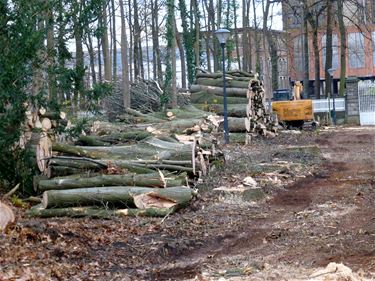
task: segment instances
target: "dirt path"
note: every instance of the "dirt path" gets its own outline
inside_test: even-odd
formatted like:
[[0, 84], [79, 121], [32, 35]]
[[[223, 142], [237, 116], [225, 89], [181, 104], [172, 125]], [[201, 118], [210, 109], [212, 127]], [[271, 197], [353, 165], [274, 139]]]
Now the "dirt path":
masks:
[[[53, 219], [29, 219], [23, 217], [23, 211], [17, 211], [18, 223], [5, 235], [0, 235], [0, 280], [121, 280], [217, 280], [221, 278], [228, 280], [307, 280], [311, 273], [331, 262], [341, 262], [368, 277], [375, 272], [375, 128], [342, 128], [337, 130], [281, 136], [272, 140], [263, 140], [248, 148], [234, 146], [230, 148], [231, 159], [225, 169], [206, 181], [207, 189], [220, 185], [235, 186], [250, 173], [256, 165], [286, 160], [296, 164], [296, 169], [280, 175], [285, 177], [284, 183], [293, 177], [294, 183], [284, 186], [276, 183], [264, 186], [268, 196], [260, 202], [245, 202], [237, 199], [225, 200], [212, 191], [202, 193], [201, 198], [192, 203], [190, 207], [164, 219], [134, 218], [103, 220], [57, 218]], [[295, 146], [318, 145], [326, 159], [318, 163], [310, 154], [285, 152], [290, 145]], [[312, 175], [295, 180], [301, 175], [307, 175], [309, 167], [319, 163], [319, 169]]]
[[[326, 158], [318, 174], [298, 181], [279, 192], [270, 200], [259, 206], [258, 211], [265, 216], [253, 218], [250, 211], [247, 218], [230, 233], [219, 236], [200, 247], [176, 258], [176, 263], [159, 271], [157, 276], [161, 279], [178, 279], [184, 277], [192, 277], [200, 272], [208, 271], [208, 276], [214, 276], [226, 269], [237, 269], [237, 273], [247, 268], [260, 272], [250, 277], [264, 279], [283, 277], [287, 279], [306, 278], [316, 267], [324, 267], [330, 262], [341, 262], [357, 271], [362, 270], [368, 273], [375, 271], [375, 129], [344, 129], [328, 134], [323, 134], [315, 140]], [[248, 275], [244, 280], [250, 280]]]

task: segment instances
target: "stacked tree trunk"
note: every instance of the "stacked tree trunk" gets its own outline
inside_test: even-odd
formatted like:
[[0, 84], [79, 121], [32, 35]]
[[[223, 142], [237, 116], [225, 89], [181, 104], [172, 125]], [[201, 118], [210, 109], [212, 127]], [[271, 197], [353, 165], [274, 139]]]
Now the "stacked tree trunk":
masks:
[[[100, 217], [123, 216], [164, 216], [187, 204], [193, 198], [194, 192], [191, 188], [202, 175], [206, 175], [210, 170], [213, 158], [220, 157], [219, 151], [215, 146], [215, 141], [208, 134], [208, 138], [203, 136], [203, 124], [190, 127], [198, 119], [203, 120], [201, 111], [192, 108], [187, 111], [177, 110], [162, 114], [144, 114], [130, 110], [128, 112], [143, 118], [143, 121], [160, 121], [147, 126], [124, 126], [123, 130], [113, 130], [122, 125], [107, 123], [112, 125], [106, 134], [94, 134], [87, 136], [80, 136], [74, 144], [60, 143], [56, 142], [52, 144], [52, 155], [48, 158], [45, 166], [39, 166], [42, 175], [34, 177], [34, 187], [37, 192], [43, 193], [42, 204], [31, 209], [28, 215], [41, 217], [60, 216], [82, 217], [80, 216]], [[189, 127], [181, 126], [191, 134], [178, 134], [171, 129], [182, 123], [188, 123]], [[184, 115], [183, 119], [176, 118]], [[199, 135], [194, 134], [199, 131]]]
[[[257, 74], [236, 70], [238, 71], [229, 71], [226, 76], [226, 90], [228, 106], [229, 126], [230, 133], [246, 133], [247, 144], [250, 140], [252, 135], [275, 136], [277, 128], [277, 120], [273, 115], [266, 111], [264, 104], [264, 90]], [[223, 77], [222, 73], [198, 73], [195, 84], [191, 86], [191, 99], [193, 104], [198, 108], [216, 113], [220, 115], [224, 115], [223, 106]], [[220, 124], [219, 129], [222, 129], [223, 124]]]
[[67, 119], [65, 112], [48, 112], [45, 108], [41, 108], [38, 110], [35, 109], [26, 111], [26, 119], [23, 125], [23, 132], [18, 143], [21, 148], [30, 147], [35, 150], [36, 160], [39, 169], [45, 169], [46, 165], [46, 159], [51, 156], [51, 150], [52, 142], [58, 138], [59, 133], [70, 127], [70, 123]]

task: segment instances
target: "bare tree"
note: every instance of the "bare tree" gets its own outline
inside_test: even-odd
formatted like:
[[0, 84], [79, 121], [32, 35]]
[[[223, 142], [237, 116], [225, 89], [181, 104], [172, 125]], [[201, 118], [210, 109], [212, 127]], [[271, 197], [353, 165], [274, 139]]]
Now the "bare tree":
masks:
[[326, 0], [326, 51], [325, 72], [325, 79], [326, 83], [325, 92], [326, 96], [332, 96], [333, 94], [331, 91], [331, 84], [332, 82], [331, 77], [328, 71], [332, 66], [333, 51], [332, 48], [332, 26], [333, 22], [332, 9], [332, 0]]
[[119, 0], [121, 19], [121, 51], [122, 73], [122, 83], [123, 99], [123, 103], [125, 108], [130, 108], [131, 104], [130, 90], [129, 71], [128, 49], [128, 45], [127, 38], [125, 20], [125, 12], [123, 0]]
[[100, 19], [100, 23], [102, 31], [102, 39], [101, 37], [103, 55], [104, 67], [104, 79], [107, 81], [112, 81], [112, 73], [110, 55], [109, 44], [108, 33], [108, 29], [107, 10], [105, 5], [102, 10], [102, 16]]

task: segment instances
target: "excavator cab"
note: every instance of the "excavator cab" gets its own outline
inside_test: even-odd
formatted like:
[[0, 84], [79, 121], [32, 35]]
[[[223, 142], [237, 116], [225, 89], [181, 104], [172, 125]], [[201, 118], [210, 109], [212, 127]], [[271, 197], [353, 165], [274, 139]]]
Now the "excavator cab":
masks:
[[276, 112], [280, 124], [287, 128], [293, 127], [302, 128], [305, 122], [309, 122], [312, 121], [313, 127], [315, 123], [314, 119], [312, 103], [312, 99], [301, 99], [302, 95], [303, 85], [298, 81], [296, 81], [292, 92], [289, 90], [279, 90], [274, 92], [273, 95], [272, 109], [275, 114]]

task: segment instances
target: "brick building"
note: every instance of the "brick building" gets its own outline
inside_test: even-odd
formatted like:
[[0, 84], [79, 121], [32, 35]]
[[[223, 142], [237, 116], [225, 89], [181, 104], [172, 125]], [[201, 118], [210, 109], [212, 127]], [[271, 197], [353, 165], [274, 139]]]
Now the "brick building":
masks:
[[[375, 79], [375, 1], [363, 0], [357, 0], [356, 3], [344, 1], [344, 23], [346, 27], [347, 47], [346, 54], [346, 77], [355, 76], [361, 79]], [[304, 51], [303, 43], [304, 33], [302, 21], [305, 12], [302, 8], [301, 1], [283, 1], [282, 7], [283, 13], [283, 28], [287, 33], [289, 70], [290, 76], [292, 81], [303, 80], [304, 68]], [[325, 85], [324, 81], [325, 77], [324, 66], [325, 66], [326, 16], [323, 11], [319, 18], [318, 42], [320, 57], [320, 78], [322, 82], [321, 94], [323, 94]], [[334, 76], [334, 91], [337, 92], [338, 84], [337, 82], [340, 75], [340, 35], [338, 25], [336, 19], [333, 25], [333, 52], [332, 67], [336, 69]], [[309, 95], [313, 95], [313, 82], [315, 78], [313, 45], [310, 25], [308, 25], [309, 28], [308, 41], [309, 73], [310, 86]], [[334, 16], [335, 16], [337, 7], [333, 4]], [[310, 1], [309, 3], [315, 3]]]

